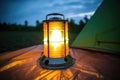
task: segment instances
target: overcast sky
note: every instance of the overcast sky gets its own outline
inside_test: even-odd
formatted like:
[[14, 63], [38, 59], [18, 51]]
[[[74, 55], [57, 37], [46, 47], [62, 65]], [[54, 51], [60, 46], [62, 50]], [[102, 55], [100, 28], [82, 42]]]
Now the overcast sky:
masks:
[[84, 19], [82, 18], [86, 15], [88, 15], [88, 17], [94, 14], [95, 11], [99, 6], [102, 2], [102, 0], [0, 0], [0, 22], [15, 23], [20, 24], [24, 24], [24, 22], [26, 19], [29, 23], [29, 25], [35, 25], [36, 20], [39, 20], [41, 23], [43, 19], [44, 20], [46, 15], [50, 13], [61, 13], [65, 15], [65, 18], [69, 18], [68, 19], [72, 18], [77, 22], [79, 22], [80, 19]]

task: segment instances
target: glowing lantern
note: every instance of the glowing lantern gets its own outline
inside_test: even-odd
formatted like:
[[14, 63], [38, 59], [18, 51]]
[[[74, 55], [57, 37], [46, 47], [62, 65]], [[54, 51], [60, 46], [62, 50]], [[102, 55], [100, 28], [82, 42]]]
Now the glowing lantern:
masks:
[[[63, 14], [55, 13], [51, 13], [53, 14], [49, 14], [46, 16], [46, 20], [43, 21], [44, 37], [44, 54], [42, 55], [45, 55], [41, 58], [40, 58], [39, 62], [41, 67], [49, 69], [62, 69], [66, 68], [70, 66], [74, 63], [74, 59], [69, 55], [68, 38], [68, 21], [66, 20], [64, 20], [64, 16]], [[55, 17], [50, 17], [53, 16]], [[63, 18], [60, 18], [61, 17]]]

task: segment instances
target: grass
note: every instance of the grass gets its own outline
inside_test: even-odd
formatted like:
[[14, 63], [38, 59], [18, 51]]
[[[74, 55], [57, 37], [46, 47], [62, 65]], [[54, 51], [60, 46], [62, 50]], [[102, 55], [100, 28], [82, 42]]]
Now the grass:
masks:
[[17, 31], [11, 32], [12, 31], [8, 32], [0, 32], [0, 52], [12, 51], [23, 48], [35, 45], [41, 44], [42, 43], [42, 39], [43, 37], [42, 32], [15, 32]]
[[[0, 32], [0, 53], [12, 51], [27, 47], [29, 47], [35, 45], [43, 44], [43, 33], [41, 32], [22, 32], [18, 31], [20, 32], [14, 31], [10, 31], [6, 32]], [[69, 43], [71, 44], [75, 38], [77, 34], [78, 33], [69, 33]]]

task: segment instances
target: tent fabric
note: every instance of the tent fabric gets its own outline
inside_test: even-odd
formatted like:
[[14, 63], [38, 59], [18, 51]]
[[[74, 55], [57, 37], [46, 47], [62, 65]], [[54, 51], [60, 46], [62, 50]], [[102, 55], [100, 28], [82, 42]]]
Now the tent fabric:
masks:
[[116, 52], [120, 52], [120, 1], [118, 0], [103, 0], [102, 4], [99, 6], [95, 13], [91, 18], [90, 20], [83, 29], [78, 35], [77, 37], [72, 44], [71, 47], [77, 47], [94, 48], [98, 48], [102, 50], [102, 49], [105, 50]]

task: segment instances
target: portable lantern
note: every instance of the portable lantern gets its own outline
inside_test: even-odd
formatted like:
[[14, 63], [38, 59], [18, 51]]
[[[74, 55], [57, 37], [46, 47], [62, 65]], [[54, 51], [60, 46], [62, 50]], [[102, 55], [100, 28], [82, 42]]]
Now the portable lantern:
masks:
[[40, 66], [44, 68], [51, 69], [64, 69], [70, 66], [74, 63], [74, 59], [69, 55], [68, 37], [68, 21], [64, 19], [64, 15], [63, 14], [55, 13], [50, 13], [52, 14], [48, 14], [46, 17], [46, 20], [43, 21], [44, 37], [44, 48], [43, 57], [40, 58], [39, 61]]

